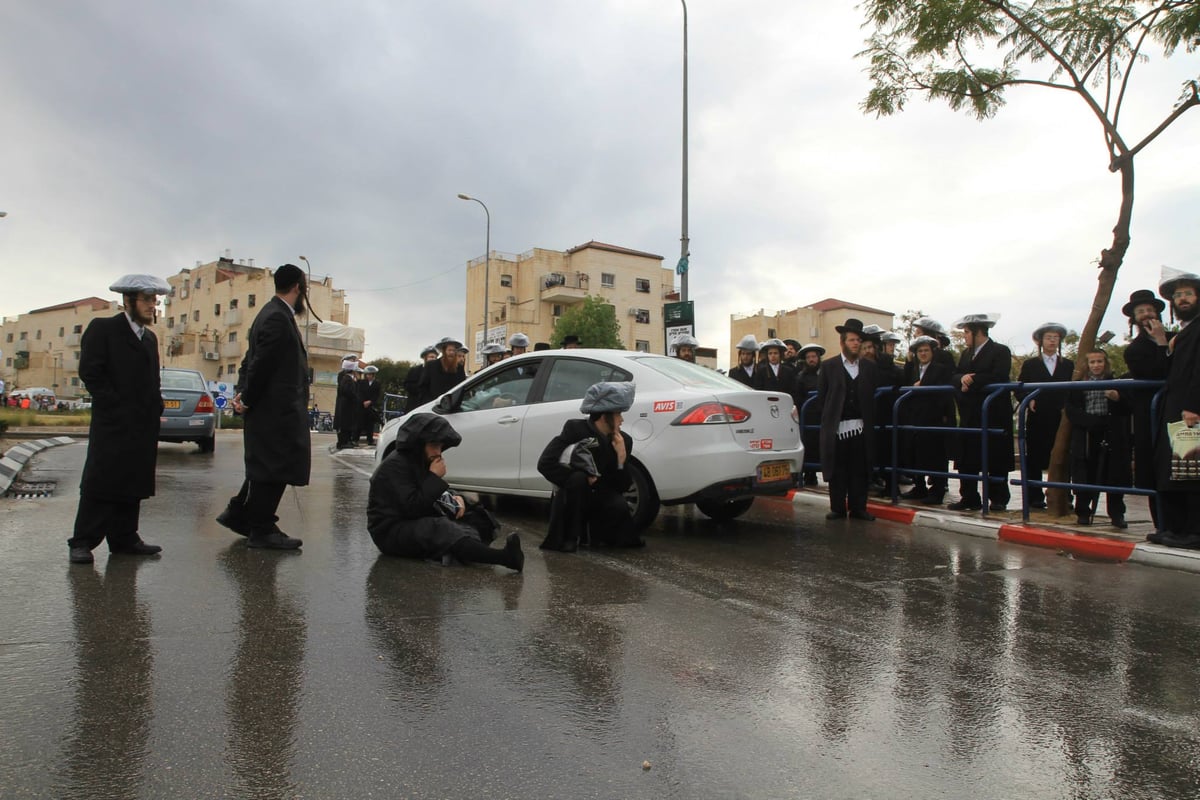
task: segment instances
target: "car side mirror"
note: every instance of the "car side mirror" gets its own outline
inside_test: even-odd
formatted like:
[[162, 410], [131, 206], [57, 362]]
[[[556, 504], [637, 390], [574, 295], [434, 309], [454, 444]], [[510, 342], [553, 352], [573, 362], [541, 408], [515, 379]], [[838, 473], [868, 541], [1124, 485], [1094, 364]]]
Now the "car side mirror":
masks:
[[455, 411], [459, 407], [460, 393], [458, 392], [444, 394], [435, 407], [435, 411], [443, 413], [449, 413]]

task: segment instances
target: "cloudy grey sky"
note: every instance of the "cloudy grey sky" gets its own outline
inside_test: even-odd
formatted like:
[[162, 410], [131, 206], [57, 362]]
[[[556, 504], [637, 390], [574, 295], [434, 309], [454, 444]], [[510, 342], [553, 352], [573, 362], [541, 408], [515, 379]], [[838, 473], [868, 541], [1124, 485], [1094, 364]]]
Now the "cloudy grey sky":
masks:
[[[367, 329], [367, 357], [412, 358], [426, 341], [463, 331], [464, 262], [483, 253], [483, 210], [455, 198], [465, 191], [490, 205], [494, 250], [563, 249], [594, 239], [678, 258], [680, 226], [681, 7], [672, 0], [435, 0], [162, 3], [148, 0], [9, 0], [0, 7], [0, 211], [0, 315], [105, 292], [115, 275], [134, 270], [167, 275], [224, 251], [271, 266], [304, 256], [349, 293], [353, 324]], [[1109, 244], [1119, 198], [1096, 123], [1068, 96], [1034, 89], [1010, 94], [1008, 107], [988, 123], [918, 100], [901, 116], [879, 120], [858, 111], [869, 84], [855, 55], [867, 35], [851, 2], [695, 0], [689, 5], [692, 299], [696, 301], [701, 342], [727, 349], [730, 313], [788, 309], [833, 296], [895, 311], [918, 307], [948, 323], [967, 312], [1001, 312], [996, 337], [1025, 351], [1032, 328], [1049, 319], [1080, 328], [1091, 304], [1098, 251]], [[1119, 307], [1134, 288], [1156, 285], [1161, 264], [1200, 272], [1200, 111], [1191, 111], [1139, 157], [1133, 239], [1107, 324], [1123, 332]], [[1169, 112], [1183, 79], [1200, 71], [1196, 54], [1165, 60], [1157, 53], [1137, 71], [1123, 127], [1136, 140]]]

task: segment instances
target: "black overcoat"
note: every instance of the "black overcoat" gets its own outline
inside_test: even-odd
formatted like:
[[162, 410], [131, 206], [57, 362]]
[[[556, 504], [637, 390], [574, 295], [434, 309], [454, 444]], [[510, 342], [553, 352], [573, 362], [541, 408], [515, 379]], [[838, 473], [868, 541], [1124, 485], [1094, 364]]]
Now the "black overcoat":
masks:
[[405, 412], [413, 411], [419, 404], [419, 388], [422, 375], [424, 371], [424, 363], [418, 363], [410, 368], [403, 381], [403, 385], [406, 397], [405, 408]]
[[[821, 405], [820, 451], [822, 472], [826, 482], [830, 481], [833, 474], [837, 428], [841, 418], [849, 380], [841, 355], [822, 361], [818, 375], [818, 401]], [[876, 363], [860, 358], [857, 385], [859, 407], [863, 416], [866, 454], [866, 467], [869, 473], [874, 462], [875, 391], [877, 387], [878, 373]]]
[[[969, 390], [956, 393], [961, 428], [981, 428], [983, 404], [993, 384], [1010, 382], [1011, 368], [1011, 350], [989, 338], [976, 355], [969, 348], [961, 355], [957, 371], [952, 380], [956, 388], [961, 388], [962, 377], [973, 372], [975, 376]], [[1005, 392], [990, 402], [988, 428], [1004, 429], [1004, 435], [992, 435], [989, 441], [988, 475], [1014, 470], [1013, 425], [1013, 411], [1010, 392]], [[977, 472], [981, 465], [981, 440], [978, 434], [959, 434], [957, 464], [960, 472]]]
[[754, 383], [754, 366], [751, 371], [748, 375], [746, 371], [740, 364], [735, 364], [729, 371], [728, 376], [742, 384], [752, 388]]
[[[361, 421], [360, 432], [365, 433], [371, 432], [373, 424], [382, 420], [382, 409], [381, 405], [382, 395], [382, 383], [377, 380], [372, 381], [365, 379], [358, 382], [358, 408]], [[366, 401], [372, 402], [369, 407], [363, 406]]]
[[1167, 423], [1180, 421], [1184, 410], [1200, 414], [1200, 321], [1195, 321], [1184, 328], [1173, 338], [1164, 394], [1162, 401], [1162, 413], [1158, 424], [1159, 434], [1156, 444], [1156, 457], [1158, 488], [1173, 491], [1197, 491], [1198, 481], [1170, 482], [1171, 449], [1166, 432]]
[[[949, 392], [918, 392], [906, 399], [901, 407], [901, 419], [904, 424], [926, 427], [954, 427], [955, 421], [954, 396]], [[909, 431], [902, 439], [908, 465], [918, 469], [946, 471], [948, 456], [946, 438], [949, 434], [938, 431]], [[953, 370], [935, 359], [927, 368], [922, 378], [918, 364], [914, 361], [911, 369], [906, 369], [906, 384], [927, 387], [952, 385]]]
[[[599, 476], [591, 491], [600, 499], [596, 506], [605, 507], [610, 502], [620, 508], [624, 503], [622, 496], [632, 485], [630, 470], [618, 468], [617, 456], [609, 438], [599, 431], [588, 418], [567, 419], [560, 433], [547, 444], [538, 460], [537, 467], [540, 474], [559, 489], [564, 486], [574, 471], [570, 465], [561, 463], [560, 458], [567, 447], [589, 438], [597, 438], [597, 446], [591, 451]], [[587, 541], [586, 531], [567, 531], [564, 493], [558, 490], [552, 498], [547, 534], [542, 544], [544, 548], [557, 549], [563, 541]], [[622, 430], [621, 435], [625, 443], [627, 462], [633, 451], [633, 438]], [[593, 519], [598, 524], [618, 524], [616, 519]]]
[[752, 387], [757, 390], [775, 391], [791, 393], [795, 376], [795, 370], [790, 366], [781, 362], [777, 375], [768, 362], [764, 362], [756, 368]]
[[[1135, 487], [1152, 489], [1156, 487], [1156, 471], [1154, 465], [1154, 445], [1156, 434], [1151, 421], [1151, 409], [1157, 389], [1138, 389], [1127, 392], [1133, 409], [1133, 446]], [[1166, 345], [1161, 346], [1150, 336], [1143, 331], [1126, 347], [1124, 355], [1130, 378], [1141, 380], [1166, 380], [1170, 364]], [[1168, 340], [1174, 336], [1174, 332], [1168, 332]]]
[[[1027, 467], [1031, 470], [1042, 472], [1048, 468], [1050, 457], [1066, 403], [1067, 391], [1043, 391], [1033, 400], [1034, 408], [1027, 411], [1026, 420], [1026, 435]], [[1072, 380], [1075, 364], [1070, 360], [1059, 355], [1053, 375], [1049, 372], [1040, 354], [1026, 360], [1022, 365], [1018, 378], [1021, 383], [1067, 382]], [[1023, 399], [1030, 391], [1018, 391], [1018, 400]]]
[[347, 369], [338, 373], [334, 417], [334, 429], [340, 431], [352, 431], [357, 427], [358, 411], [361, 407], [358, 401], [358, 388], [354, 373]]
[[424, 366], [418, 388], [418, 405], [436, 400], [465, 380], [465, 370], [463, 364], [458, 364], [454, 370], [448, 371], [444, 368], [444, 363], [442, 359], [429, 362]]
[[308, 485], [311, 459], [309, 418], [307, 413], [308, 371], [306, 352], [291, 308], [276, 295], [260, 311], [251, 326], [245, 355], [238, 373], [237, 389], [245, 406], [243, 435], [246, 478], [251, 481], [297, 485]]
[[158, 340], [147, 326], [140, 341], [132, 329], [128, 317], [123, 312], [112, 317], [93, 319], [82, 336], [79, 375], [93, 401], [87, 452], [80, 485], [81, 493], [105, 499], [133, 500], [154, 496], [157, 442], [163, 406], [160, 387]]

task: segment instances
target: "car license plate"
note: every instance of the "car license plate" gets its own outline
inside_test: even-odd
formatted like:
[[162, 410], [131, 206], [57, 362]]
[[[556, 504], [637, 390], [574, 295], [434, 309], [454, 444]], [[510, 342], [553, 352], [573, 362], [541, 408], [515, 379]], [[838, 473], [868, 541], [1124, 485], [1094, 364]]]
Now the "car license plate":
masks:
[[164, 400], [164, 407], [167, 409], [179, 409], [181, 406], [181, 400]]
[[760, 484], [767, 483], [771, 483], [791, 480], [791, 464], [787, 461], [775, 461], [771, 462], [765, 462], [757, 466], [756, 482]]

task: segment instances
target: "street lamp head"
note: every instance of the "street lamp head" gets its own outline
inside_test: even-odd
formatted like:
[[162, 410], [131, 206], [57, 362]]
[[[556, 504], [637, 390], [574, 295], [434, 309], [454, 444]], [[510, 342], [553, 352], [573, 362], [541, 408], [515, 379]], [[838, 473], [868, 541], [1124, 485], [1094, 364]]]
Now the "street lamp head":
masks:
[[472, 200], [475, 199], [466, 194], [462, 193], [458, 193], [457, 196], [459, 199], [466, 200]]
[[0, 218], [3, 218], [7, 216], [7, 212], [5, 211], [0, 211]]

